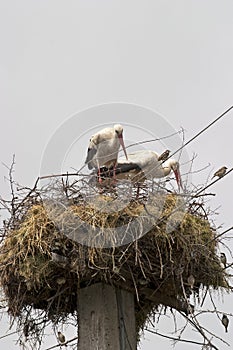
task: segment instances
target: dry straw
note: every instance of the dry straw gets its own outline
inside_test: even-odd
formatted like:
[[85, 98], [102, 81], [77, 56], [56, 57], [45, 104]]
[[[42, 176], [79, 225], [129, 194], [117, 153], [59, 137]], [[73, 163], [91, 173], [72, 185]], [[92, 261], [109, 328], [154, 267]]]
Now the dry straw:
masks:
[[[43, 311], [41, 327], [51, 320], [55, 323], [66, 319], [77, 312], [77, 290], [101, 281], [132, 292], [135, 296], [135, 310], [138, 333], [150, 316], [160, 304], [171, 307], [188, 314], [192, 311], [189, 305], [189, 296], [193, 292], [197, 299], [206, 288], [219, 290], [219, 288], [228, 289], [227, 276], [226, 271], [222, 268], [217, 252], [216, 232], [211, 226], [202, 204], [197, 204], [197, 200], [186, 206], [177, 206], [181, 198], [178, 194], [166, 192], [150, 187], [147, 193], [143, 192], [143, 198], [133, 196], [127, 205], [119, 210], [111, 211], [99, 210], [99, 205], [113, 205], [117, 194], [108, 190], [95, 189], [93, 202], [88, 200], [89, 191], [86, 178], [70, 185], [59, 180], [43, 189], [34, 189], [17, 205], [5, 227], [0, 252], [1, 273], [0, 277], [1, 285], [4, 291], [10, 315], [17, 319], [26, 336], [37, 333], [36, 325], [31, 321], [36, 310]], [[62, 211], [60, 205], [47, 206], [42, 194], [54, 192], [64, 195], [66, 205]], [[125, 238], [133, 237], [129, 243], [115, 246], [116, 227], [129, 227], [121, 238], [123, 243]], [[96, 237], [92, 237], [89, 246], [78, 243], [88, 236], [88, 227], [96, 231]], [[189, 286], [188, 279], [191, 274], [196, 278], [193, 290]], [[174, 223], [173, 230], [167, 230], [167, 222]], [[142, 235], [144, 227], [150, 228], [146, 234]], [[76, 223], [85, 222], [85, 227]], [[148, 193], [153, 195], [148, 201]]]

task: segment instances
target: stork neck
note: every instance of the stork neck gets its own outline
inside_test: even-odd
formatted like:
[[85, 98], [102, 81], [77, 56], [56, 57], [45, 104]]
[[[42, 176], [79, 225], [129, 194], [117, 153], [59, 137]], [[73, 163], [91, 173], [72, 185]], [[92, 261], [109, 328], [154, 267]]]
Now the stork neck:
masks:
[[171, 171], [171, 167], [167, 165], [164, 167], [163, 166], [164, 172], [164, 176], [170, 175], [169, 174]]

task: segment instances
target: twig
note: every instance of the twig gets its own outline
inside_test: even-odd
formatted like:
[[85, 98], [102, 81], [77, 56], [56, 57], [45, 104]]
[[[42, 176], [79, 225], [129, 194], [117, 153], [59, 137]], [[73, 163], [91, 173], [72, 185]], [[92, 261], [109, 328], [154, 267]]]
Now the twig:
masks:
[[189, 323], [193, 325], [196, 329], [202, 336], [207, 342], [207, 344], [211, 346], [213, 349], [218, 350], [220, 349], [218, 348], [208, 339], [203, 330], [203, 327], [200, 326], [195, 319], [194, 317], [194, 320], [192, 320], [186, 316], [186, 315], [179, 311], [178, 311], [181, 315], [187, 319]]
[[0, 336], [0, 340], [7, 337], [12, 335], [17, 334], [17, 331], [13, 331], [15, 332], [12, 332], [3, 336]]
[[62, 344], [60, 343], [53, 346], [45, 349], [45, 350], [49, 350], [54, 349], [58, 347], [64, 346], [68, 346], [66, 345], [78, 339], [78, 336], [73, 338], [69, 340], [68, 340], [64, 343]]
[[194, 344], [203, 346], [207, 344], [191, 340], [184, 339], [172, 337], [164, 334], [158, 333], [160, 332], [149, 330], [151, 329], [146, 328], [145, 330], [153, 334], [155, 334], [168, 339], [173, 340], [177, 342], [182, 342]]
[[16, 196], [15, 198], [14, 184], [13, 175], [15, 163], [15, 154], [13, 154], [13, 157], [12, 162], [10, 167], [3, 163], [3, 164], [9, 171], [9, 178], [11, 194], [12, 197], [11, 202], [11, 207], [12, 215], [14, 215], [15, 211], [15, 202]]
[[89, 174], [80, 174], [77, 172], [75, 173], [70, 173], [54, 174], [41, 176], [37, 179], [41, 180], [51, 178], [62, 177], [77, 176], [89, 176]]

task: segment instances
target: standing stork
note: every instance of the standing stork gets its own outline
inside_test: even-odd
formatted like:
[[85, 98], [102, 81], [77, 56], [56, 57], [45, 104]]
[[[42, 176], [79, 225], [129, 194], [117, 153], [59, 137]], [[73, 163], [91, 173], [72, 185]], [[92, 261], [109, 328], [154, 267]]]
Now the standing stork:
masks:
[[87, 157], [85, 162], [88, 166], [89, 169], [97, 168], [98, 172], [99, 182], [101, 182], [100, 172], [100, 168], [104, 166], [108, 169], [113, 167], [113, 177], [115, 177], [115, 171], [117, 162], [118, 154], [120, 146], [122, 146], [127, 161], [128, 159], [123, 139], [123, 128], [120, 124], [116, 124], [113, 128], [105, 128], [101, 130], [92, 136], [88, 148]]
[[128, 155], [128, 159], [126, 162], [122, 159], [118, 159], [117, 167], [115, 171], [117, 178], [122, 179], [129, 179], [135, 182], [143, 181], [147, 178], [160, 178], [165, 177], [169, 175], [171, 171], [173, 171], [178, 185], [178, 189], [183, 189], [183, 187], [179, 167], [179, 162], [174, 159], [169, 159], [164, 162], [159, 160], [159, 153], [149, 150], [142, 150]]

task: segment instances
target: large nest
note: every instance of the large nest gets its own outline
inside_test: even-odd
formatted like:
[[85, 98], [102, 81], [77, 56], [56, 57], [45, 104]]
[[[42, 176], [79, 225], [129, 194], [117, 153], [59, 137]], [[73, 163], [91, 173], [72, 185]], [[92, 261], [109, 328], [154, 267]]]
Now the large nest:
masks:
[[[217, 253], [216, 232], [211, 226], [205, 213], [197, 207], [197, 203], [186, 205], [181, 195], [155, 190], [145, 201], [133, 198], [120, 209], [116, 204], [117, 193], [101, 193], [97, 190], [90, 201], [84, 192], [73, 192], [71, 196], [67, 196], [63, 206], [60, 200], [42, 199], [39, 189], [30, 192], [17, 208], [5, 228], [5, 236], [0, 249], [1, 283], [6, 296], [10, 314], [19, 318], [28, 308], [44, 310], [47, 319], [57, 322], [77, 312], [77, 293], [79, 289], [98, 282], [104, 282], [129, 291], [135, 294], [135, 309], [137, 329], [142, 329], [151, 312], [161, 304], [175, 308], [188, 314], [192, 311], [189, 306], [188, 300], [192, 290], [197, 297], [203, 288], [228, 289], [227, 276], [220, 262]], [[195, 277], [194, 286], [190, 286], [189, 279], [191, 275]]]

